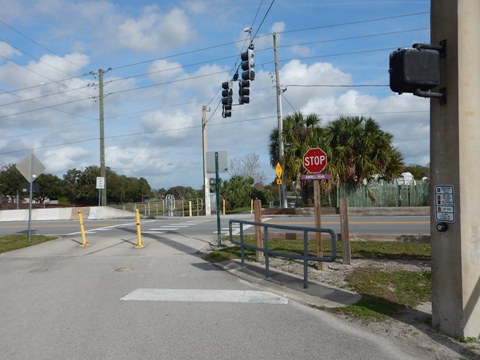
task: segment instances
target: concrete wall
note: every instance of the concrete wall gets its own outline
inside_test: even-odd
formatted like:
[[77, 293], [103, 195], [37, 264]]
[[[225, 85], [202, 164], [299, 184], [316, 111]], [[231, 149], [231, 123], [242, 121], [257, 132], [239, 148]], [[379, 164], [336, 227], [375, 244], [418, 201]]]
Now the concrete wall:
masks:
[[[107, 207], [75, 207], [73, 208], [59, 208], [37, 209], [32, 209], [32, 220], [44, 221], [47, 220], [67, 220], [78, 219], [78, 211], [81, 211], [85, 219], [101, 219], [124, 218], [134, 218], [135, 214], [131, 212], [121, 210]], [[23, 209], [19, 210], [4, 210], [0, 211], [0, 222], [24, 221], [28, 221], [29, 211], [28, 209]]]

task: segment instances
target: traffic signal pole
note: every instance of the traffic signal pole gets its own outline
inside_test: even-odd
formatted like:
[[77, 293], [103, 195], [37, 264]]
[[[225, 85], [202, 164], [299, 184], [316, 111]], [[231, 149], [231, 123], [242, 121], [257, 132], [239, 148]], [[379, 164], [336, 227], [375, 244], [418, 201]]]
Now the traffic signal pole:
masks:
[[433, 326], [446, 334], [462, 338], [472, 337], [478, 338], [480, 334], [480, 190], [479, 182], [480, 176], [479, 156], [480, 150], [480, 43], [477, 38], [480, 33], [480, 0], [433, 0], [431, 4], [431, 44], [435, 45], [446, 39], [446, 56], [440, 59], [440, 88], [446, 88], [446, 103], [442, 105], [438, 99], [431, 99], [430, 143], [431, 153], [432, 209], [431, 234], [432, 256], [432, 318]]

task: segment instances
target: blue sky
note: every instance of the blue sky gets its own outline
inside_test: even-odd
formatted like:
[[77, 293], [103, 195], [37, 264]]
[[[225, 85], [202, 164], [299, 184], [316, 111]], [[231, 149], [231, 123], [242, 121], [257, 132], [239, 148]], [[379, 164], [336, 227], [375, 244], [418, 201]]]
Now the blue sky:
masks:
[[[429, 161], [429, 101], [406, 94], [400, 96], [389, 91], [388, 84], [388, 56], [395, 48], [411, 46], [414, 42], [429, 42], [430, 0], [257, 0], [232, 1], [224, 0], [146, 1], [0, 0], [0, 125], [0, 164], [17, 163], [32, 151], [45, 164], [47, 172], [62, 176], [68, 169], [99, 165], [98, 79], [95, 75], [99, 69], [105, 70], [105, 138], [106, 164], [119, 174], [146, 178], [154, 189], [182, 185], [200, 189], [202, 185], [201, 107], [208, 106], [208, 151], [228, 151], [229, 159], [240, 159], [249, 154], [257, 154], [268, 183], [275, 178], [275, 170], [269, 166], [268, 141], [270, 132], [277, 125], [275, 91], [271, 75], [275, 72], [273, 58], [273, 32], [278, 34], [280, 78], [283, 94], [283, 116], [299, 111], [305, 114], [317, 113], [325, 124], [341, 115], [369, 116], [378, 121], [382, 129], [391, 133], [407, 164], [426, 165]], [[248, 45], [248, 26], [254, 36], [256, 80], [251, 85], [251, 104], [233, 107], [232, 118], [221, 118], [220, 97], [221, 83], [229, 79], [238, 65], [240, 52]]]

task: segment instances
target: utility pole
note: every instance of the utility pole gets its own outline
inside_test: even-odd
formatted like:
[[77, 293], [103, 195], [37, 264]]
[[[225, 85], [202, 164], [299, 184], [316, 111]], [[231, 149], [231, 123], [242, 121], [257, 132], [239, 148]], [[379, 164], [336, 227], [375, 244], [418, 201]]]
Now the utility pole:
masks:
[[284, 146], [283, 141], [283, 130], [282, 107], [281, 94], [280, 79], [278, 62], [277, 33], [273, 33], [274, 60], [275, 65], [276, 87], [277, 114], [278, 127], [279, 139], [278, 137], [279, 147], [279, 161], [283, 170], [282, 173], [282, 183], [280, 186], [280, 205], [283, 209], [287, 207], [285, 176]]
[[[478, 338], [480, 333], [480, 269], [479, 265], [480, 251], [480, 187], [478, 183], [480, 176], [479, 158], [480, 150], [480, 43], [477, 38], [480, 31], [480, 2], [476, 0], [433, 0], [431, 4], [431, 45], [437, 45], [446, 39], [445, 56], [440, 58], [440, 89], [446, 88], [446, 103], [442, 105], [438, 99], [431, 99], [430, 131], [432, 198], [431, 242], [432, 250], [432, 322], [434, 327], [449, 335], [462, 338]], [[448, 212], [448, 216], [443, 217], [442, 212]]]
[[206, 112], [211, 110], [207, 106], [203, 105], [202, 108], [202, 141], [203, 163], [203, 173], [204, 183], [205, 205], [205, 213], [207, 216], [211, 215], [210, 192], [210, 184], [208, 175], [207, 170], [206, 153], [208, 149], [207, 139]]
[[104, 187], [101, 191], [101, 206], [107, 206], [107, 186], [106, 177], [105, 162], [104, 129], [104, 95], [103, 70], [99, 69], [98, 73], [99, 83], [99, 111], [100, 133], [100, 175], [104, 180]]

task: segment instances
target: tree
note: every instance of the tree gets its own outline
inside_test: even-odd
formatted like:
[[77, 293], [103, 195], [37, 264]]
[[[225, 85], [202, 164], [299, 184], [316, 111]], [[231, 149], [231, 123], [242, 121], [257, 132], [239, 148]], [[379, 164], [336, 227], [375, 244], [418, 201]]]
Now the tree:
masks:
[[18, 170], [15, 164], [9, 164], [7, 165], [3, 165], [0, 170], [0, 194], [6, 196], [15, 197], [19, 193], [21, 185], [27, 181]]
[[38, 179], [34, 182], [38, 184], [39, 190], [33, 194], [33, 199], [39, 203], [43, 203], [47, 199], [57, 199], [65, 194], [65, 182], [61, 179], [55, 175], [51, 174], [43, 174], [38, 177]]
[[251, 199], [254, 197], [255, 190], [253, 186], [254, 184], [254, 179], [250, 177], [251, 178], [245, 178], [238, 176], [233, 176], [230, 180], [224, 181], [221, 191], [222, 197], [226, 200], [227, 206], [230, 210], [237, 208], [250, 206]]
[[333, 175], [337, 182], [354, 186], [371, 179], [375, 174], [387, 180], [391, 180], [400, 174], [403, 167], [402, 157], [399, 151], [392, 144], [393, 135], [381, 130], [379, 126], [372, 118], [358, 117], [340, 117], [326, 126], [324, 137], [325, 149], [330, 159], [326, 170]]
[[[311, 114], [305, 117], [301, 112], [297, 112], [292, 115], [289, 115], [283, 119], [283, 133], [282, 137], [284, 145], [284, 171], [287, 184], [291, 184], [291, 182], [296, 181], [298, 174], [303, 173], [303, 165], [302, 161], [303, 155], [310, 147], [319, 147], [322, 138], [323, 128], [320, 126], [321, 120], [317, 114]], [[269, 152], [270, 156], [270, 164], [274, 169], [279, 161], [279, 146], [278, 127], [275, 127], [270, 134]]]
[[255, 184], [262, 184], [265, 180], [265, 173], [260, 171], [259, 155], [254, 153], [250, 153], [241, 158], [235, 158], [230, 161], [230, 165], [229, 172], [232, 176], [238, 176], [246, 178], [253, 177]]
[[405, 172], [409, 172], [413, 175], [414, 179], [419, 180], [423, 179], [425, 177], [429, 178], [430, 176], [430, 170], [428, 166], [414, 165], [408, 165], [402, 170]]

